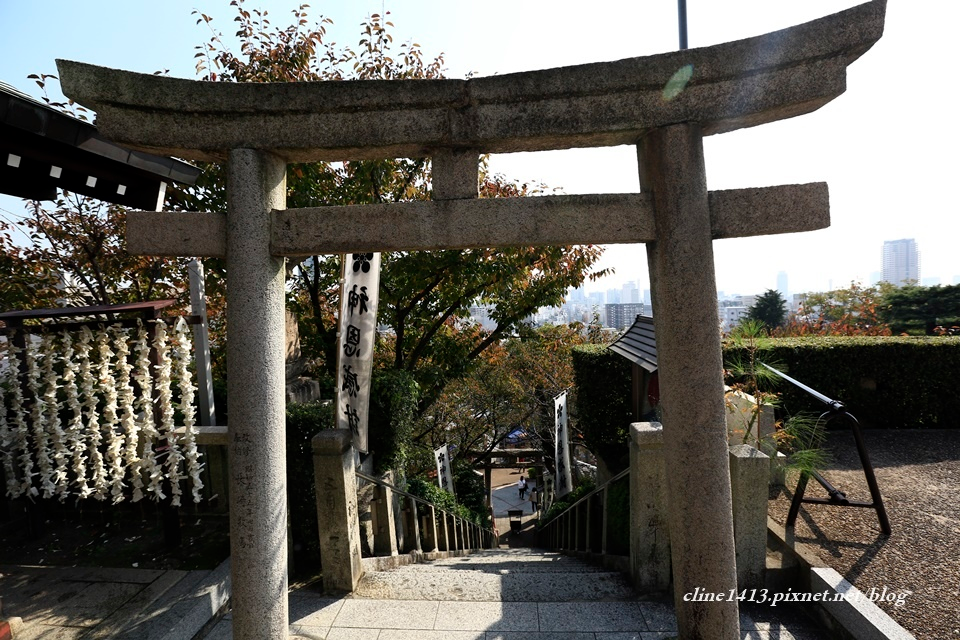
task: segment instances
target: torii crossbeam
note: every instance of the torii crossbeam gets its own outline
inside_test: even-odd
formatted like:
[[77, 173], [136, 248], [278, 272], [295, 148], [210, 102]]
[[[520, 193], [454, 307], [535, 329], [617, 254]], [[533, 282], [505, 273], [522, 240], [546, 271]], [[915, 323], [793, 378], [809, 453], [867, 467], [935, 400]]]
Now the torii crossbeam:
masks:
[[[739, 639], [737, 602], [682, 602], [682, 595], [696, 589], [727, 593], [737, 588], [712, 239], [812, 230], [829, 225], [826, 184], [707, 193], [701, 137], [809, 113], [844, 92], [846, 67], [881, 38], [886, 0], [875, 0], [837, 14], [763, 36], [715, 46], [633, 59], [466, 80], [359, 81], [277, 84], [207, 83], [125, 72], [58, 60], [64, 94], [96, 111], [102, 135], [128, 146], [187, 159], [228, 161], [228, 214], [145, 213], [128, 218], [128, 246], [132, 252], [158, 255], [225, 256], [228, 264], [228, 341], [234, 637], [261, 640], [287, 636], [283, 359], [284, 256], [378, 250], [550, 244], [646, 242], [659, 353], [674, 585], [681, 638]], [[641, 193], [477, 201], [478, 156], [482, 153], [637, 144]], [[285, 167], [287, 162], [432, 157], [433, 202], [291, 210], [285, 209]], [[363, 236], [343, 236], [343, 219], [364, 219]]]

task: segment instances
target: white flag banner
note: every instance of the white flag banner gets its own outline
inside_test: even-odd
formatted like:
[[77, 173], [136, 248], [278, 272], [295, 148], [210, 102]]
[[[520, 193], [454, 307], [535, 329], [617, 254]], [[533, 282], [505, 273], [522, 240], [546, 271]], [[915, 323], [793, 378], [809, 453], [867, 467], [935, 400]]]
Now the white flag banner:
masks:
[[336, 418], [337, 428], [350, 429], [353, 434], [354, 447], [361, 452], [368, 452], [368, 416], [374, 345], [376, 332], [380, 261], [380, 253], [343, 254], [343, 277], [341, 283], [341, 299], [339, 321]]
[[455, 492], [452, 475], [452, 469], [448, 446], [446, 444], [435, 451], [438, 484], [440, 488], [448, 491], [454, 495]]
[[565, 391], [555, 398], [555, 458], [556, 472], [555, 487], [556, 497], [562, 497], [573, 491], [573, 481], [571, 471], [571, 463], [569, 441], [567, 410], [567, 392]]

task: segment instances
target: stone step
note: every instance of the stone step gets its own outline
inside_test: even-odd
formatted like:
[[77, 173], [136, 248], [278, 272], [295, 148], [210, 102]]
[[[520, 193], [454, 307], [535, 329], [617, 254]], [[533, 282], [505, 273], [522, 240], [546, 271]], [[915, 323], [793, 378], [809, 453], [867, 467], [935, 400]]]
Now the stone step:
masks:
[[615, 601], [635, 599], [636, 594], [622, 574], [603, 570], [575, 559], [557, 554], [534, 552], [516, 553], [493, 550], [465, 556], [403, 566], [392, 570], [372, 573], [364, 576], [353, 597], [370, 599], [403, 600], [509, 602]]
[[635, 599], [635, 593], [619, 573], [522, 573], [501, 575], [472, 572], [391, 572], [374, 573], [364, 577], [354, 593], [354, 597], [390, 600], [470, 601], [505, 602], [607, 601]]

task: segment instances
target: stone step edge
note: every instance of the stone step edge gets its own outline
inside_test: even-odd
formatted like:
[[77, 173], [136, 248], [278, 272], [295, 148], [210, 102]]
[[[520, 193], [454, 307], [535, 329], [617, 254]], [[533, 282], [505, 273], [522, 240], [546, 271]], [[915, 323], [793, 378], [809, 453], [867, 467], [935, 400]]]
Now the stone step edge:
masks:
[[149, 620], [136, 623], [134, 627], [118, 633], [115, 637], [124, 639], [137, 640], [144, 638], [162, 638], [166, 640], [191, 640], [212, 623], [223, 611], [230, 598], [231, 592], [231, 580], [230, 559], [226, 558], [218, 567], [211, 571], [188, 592], [167, 605], [163, 612], [154, 611]]
[[435, 560], [470, 555], [486, 550], [461, 550], [421, 552], [415, 550], [407, 553], [385, 556], [378, 556], [361, 558], [361, 567], [364, 575], [371, 573], [383, 572], [403, 566], [413, 564], [420, 564]]
[[768, 537], [773, 538], [782, 552], [791, 554], [799, 565], [800, 575], [799, 586], [811, 594], [825, 594], [819, 600], [808, 603], [827, 627], [840, 631], [857, 640], [915, 640], [914, 636], [895, 621], [890, 616], [835, 570], [825, 565], [813, 547], [796, 541], [792, 531], [788, 533], [784, 527], [768, 516]]

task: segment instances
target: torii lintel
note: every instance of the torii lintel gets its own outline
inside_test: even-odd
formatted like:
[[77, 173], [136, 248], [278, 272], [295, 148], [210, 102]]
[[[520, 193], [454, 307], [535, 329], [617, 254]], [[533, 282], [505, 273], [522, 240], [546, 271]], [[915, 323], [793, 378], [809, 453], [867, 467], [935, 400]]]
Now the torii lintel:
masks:
[[223, 160], [230, 148], [269, 150], [290, 162], [432, 156], [437, 149], [470, 150], [478, 154], [634, 144], [646, 131], [678, 123], [698, 122], [705, 136], [809, 113], [844, 92], [846, 68], [882, 36], [886, 0], [874, 0], [839, 13], [773, 33], [719, 45], [636, 58], [465, 80], [375, 80], [261, 84], [204, 82], [127, 72], [59, 59], [58, 66], [64, 94], [97, 113], [97, 126], [104, 136], [134, 148], [196, 160]]
[[[373, 251], [416, 250], [581, 244], [647, 243], [656, 240], [652, 197], [647, 193], [480, 199], [467, 199], [274, 210], [271, 223], [271, 253], [276, 256], [293, 257]], [[827, 183], [713, 191], [708, 194], [711, 222], [711, 238], [718, 239], [811, 231], [829, 227], [829, 208]], [[206, 212], [143, 212], [127, 213], [127, 250], [134, 255], [211, 257], [226, 257], [226, 215]], [[357, 227], [365, 229], [362, 235], [356, 234]]]

